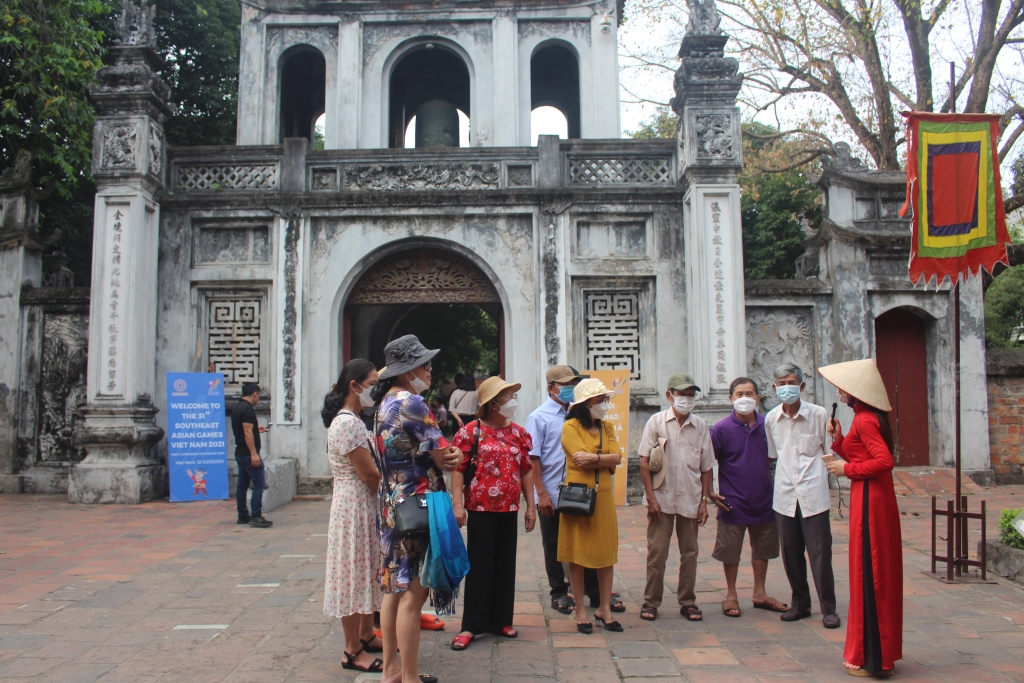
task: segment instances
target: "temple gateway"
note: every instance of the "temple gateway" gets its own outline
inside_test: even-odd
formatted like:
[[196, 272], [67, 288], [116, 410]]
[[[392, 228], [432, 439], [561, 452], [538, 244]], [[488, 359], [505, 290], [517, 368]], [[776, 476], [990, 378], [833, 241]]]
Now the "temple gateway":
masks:
[[[950, 289], [913, 289], [907, 277], [910, 227], [896, 214], [903, 197], [903, 174], [868, 170], [845, 149], [820, 175], [825, 219], [810, 227], [797, 280], [744, 282], [740, 215], [741, 119], [735, 100], [742, 83], [712, 0], [691, 0], [691, 21], [680, 49], [673, 107], [682, 120], [676, 140], [620, 140], [617, 29], [623, 6], [611, 0], [495, 0], [491, 3], [346, 1], [252, 0], [243, 4], [236, 146], [168, 148], [163, 133], [174, 96], [157, 75], [150, 12], [127, 1], [118, 45], [91, 91], [97, 105], [92, 172], [97, 181], [91, 290], [66, 287], [59, 264], [43, 266], [36, 228], [37, 197], [16, 168], [0, 177], [3, 279], [0, 289], [0, 481], [5, 491], [67, 492], [71, 501], [135, 503], [166, 494], [166, 373], [214, 369], [224, 375], [228, 395], [238, 395], [241, 382], [260, 382], [260, 420], [275, 425], [263, 442], [273, 484], [321, 491], [330, 481], [320, 403], [347, 358], [377, 355], [410, 307], [450, 302], [478, 306], [499, 324], [501, 373], [520, 383], [521, 419], [543, 400], [545, 367], [561, 362], [588, 369], [629, 368], [633, 454], [647, 416], [664, 407], [663, 383], [672, 372], [689, 370], [703, 389], [698, 411], [713, 421], [727, 413], [729, 381], [748, 374], [768, 393], [772, 369], [783, 360], [797, 363], [809, 373], [805, 399], [828, 405], [837, 397], [812, 369], [829, 363], [875, 356], [892, 391], [900, 466], [953, 464], [953, 305]], [[975, 278], [962, 287], [963, 459], [967, 470], [989, 469], [981, 283]], [[568, 140], [544, 135], [532, 146], [531, 112], [542, 105], [556, 108], [566, 117]], [[314, 149], [314, 123], [323, 115], [323, 149]], [[405, 146], [415, 117], [415, 147]]]

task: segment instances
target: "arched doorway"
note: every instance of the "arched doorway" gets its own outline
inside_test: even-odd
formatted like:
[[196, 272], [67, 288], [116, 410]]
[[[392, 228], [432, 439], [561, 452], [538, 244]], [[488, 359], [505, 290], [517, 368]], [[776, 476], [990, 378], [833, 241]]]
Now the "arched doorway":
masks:
[[878, 316], [875, 321], [876, 362], [885, 384], [893, 411], [889, 414], [896, 445], [896, 458], [898, 466], [925, 466], [930, 464], [929, 439], [926, 333], [926, 322], [919, 316], [905, 309], [897, 308]]
[[414, 248], [385, 257], [362, 275], [349, 295], [343, 310], [343, 360], [359, 357], [367, 358], [379, 367], [383, 365], [383, 348], [390, 340], [409, 333], [416, 334], [426, 346], [443, 349], [433, 363], [435, 380], [450, 379], [458, 372], [469, 371], [488, 374], [504, 372], [504, 317], [500, 297], [492, 282], [476, 265], [456, 253], [436, 248]]
[[400, 58], [391, 74], [389, 84], [389, 148], [402, 148], [406, 146], [406, 132], [413, 118], [417, 118], [415, 147], [460, 147], [460, 139], [460, 124], [459, 111], [465, 116], [467, 124], [471, 121], [471, 82], [469, 70], [462, 58], [439, 41], [426, 43], [411, 50]]

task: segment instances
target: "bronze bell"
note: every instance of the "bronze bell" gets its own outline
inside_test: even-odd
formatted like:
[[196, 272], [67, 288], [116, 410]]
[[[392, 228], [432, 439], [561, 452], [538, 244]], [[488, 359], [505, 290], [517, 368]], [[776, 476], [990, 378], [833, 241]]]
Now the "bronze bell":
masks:
[[438, 99], [425, 101], [418, 109], [416, 115], [415, 148], [421, 148], [441, 146], [448, 147], [459, 147], [459, 120], [457, 108], [450, 102]]

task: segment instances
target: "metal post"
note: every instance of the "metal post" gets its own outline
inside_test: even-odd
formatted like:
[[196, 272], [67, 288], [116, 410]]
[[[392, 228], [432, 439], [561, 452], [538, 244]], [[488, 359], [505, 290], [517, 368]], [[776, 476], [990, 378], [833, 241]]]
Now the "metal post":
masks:
[[[961, 512], [962, 497], [961, 474], [962, 467], [961, 458], [961, 379], [960, 375], [961, 355], [960, 331], [961, 326], [960, 317], [960, 284], [959, 275], [953, 291], [955, 301], [954, 305], [955, 367], [954, 387], [955, 391], [955, 491], [956, 511]], [[956, 538], [955, 561], [957, 577], [960, 575], [960, 559], [962, 554], [960, 530], [966, 527], [967, 520], [956, 514]]]
[[981, 565], [981, 581], [987, 581], [987, 556], [986, 533], [986, 503], [983, 499], [981, 502], [981, 543], [979, 551], [979, 558]]
[[932, 496], [931, 499], [931, 573], [934, 575], [936, 571], [936, 496]]
[[947, 538], [946, 536], [947, 546], [946, 577], [949, 582], [953, 582], [953, 574], [955, 561], [954, 556], [954, 502], [951, 500], [947, 502]]

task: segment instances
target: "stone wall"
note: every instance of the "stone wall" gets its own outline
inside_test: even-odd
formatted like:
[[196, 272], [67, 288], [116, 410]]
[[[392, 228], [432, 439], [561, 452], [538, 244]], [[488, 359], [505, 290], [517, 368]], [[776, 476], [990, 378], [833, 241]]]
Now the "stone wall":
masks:
[[989, 425], [991, 462], [997, 484], [1024, 484], [1024, 413], [1024, 349], [1005, 350], [1001, 349], [990, 349], [987, 355]]

